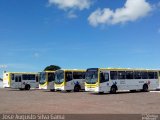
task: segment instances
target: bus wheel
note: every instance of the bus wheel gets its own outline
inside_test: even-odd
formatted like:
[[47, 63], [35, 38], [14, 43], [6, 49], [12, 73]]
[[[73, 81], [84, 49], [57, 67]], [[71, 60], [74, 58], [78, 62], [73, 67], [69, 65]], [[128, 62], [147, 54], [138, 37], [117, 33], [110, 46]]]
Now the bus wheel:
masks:
[[143, 86], [143, 92], [148, 92], [148, 86], [149, 85], [145, 84]]
[[81, 88], [79, 87], [81, 86], [77, 85], [74, 87], [74, 92], [79, 92]]
[[111, 95], [112, 94], [116, 94], [117, 88], [117, 86], [112, 86], [110, 90]]
[[30, 85], [27, 84], [25, 87], [25, 90], [30, 90]]

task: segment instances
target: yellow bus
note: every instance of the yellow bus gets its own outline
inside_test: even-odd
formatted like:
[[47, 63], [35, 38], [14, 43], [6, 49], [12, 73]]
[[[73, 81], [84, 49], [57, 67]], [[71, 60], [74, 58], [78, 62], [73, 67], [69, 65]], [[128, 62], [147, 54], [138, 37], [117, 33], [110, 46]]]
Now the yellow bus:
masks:
[[106, 93], [110, 92], [111, 93], [115, 93], [120, 90], [129, 90], [131, 91], [142, 90], [146, 92], [149, 90], [153, 90], [158, 88], [159, 84], [159, 80], [158, 75], [159, 77], [159, 72], [158, 70], [140, 69], [135, 69], [117, 68], [88, 68], [86, 72], [86, 77], [85, 90], [99, 93]]
[[[27, 86], [26, 85], [30, 86], [30, 88], [38, 88], [38, 84], [39, 82], [38, 77], [38, 73], [30, 72], [5, 72], [7, 71], [3, 72], [3, 86], [4, 88], [9, 87], [23, 89], [23, 87]], [[31, 85], [33, 83], [34, 81], [34, 85]], [[31, 82], [32, 80], [32, 83]]]
[[39, 89], [49, 89], [50, 91], [54, 91], [54, 87], [55, 75], [55, 71], [42, 71], [44, 72], [40, 72], [39, 75]]
[[55, 73], [55, 90], [57, 90], [58, 92], [58, 90], [70, 92], [71, 91], [79, 92], [79, 91], [84, 89], [85, 88], [84, 84], [85, 82], [85, 70], [78, 70], [72, 69], [74, 70], [68, 69], [60, 69], [62, 70], [57, 70]]

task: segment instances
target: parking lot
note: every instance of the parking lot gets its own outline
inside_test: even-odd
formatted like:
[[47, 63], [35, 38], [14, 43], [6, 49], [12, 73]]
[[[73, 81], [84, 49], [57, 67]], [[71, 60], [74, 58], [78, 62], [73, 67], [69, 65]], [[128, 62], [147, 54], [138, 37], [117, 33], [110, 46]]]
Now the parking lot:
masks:
[[0, 113], [47, 113], [68, 114], [127, 114], [137, 114], [152, 113], [156, 114], [160, 113], [160, 92], [146, 92], [148, 93], [140, 92], [133, 93], [127, 92], [122, 92], [115, 94], [96, 94], [85, 92], [70, 93], [60, 92], [52, 92], [45, 90], [37, 90], [23, 91], [15, 90], [7, 88], [4, 89], [0, 88]]

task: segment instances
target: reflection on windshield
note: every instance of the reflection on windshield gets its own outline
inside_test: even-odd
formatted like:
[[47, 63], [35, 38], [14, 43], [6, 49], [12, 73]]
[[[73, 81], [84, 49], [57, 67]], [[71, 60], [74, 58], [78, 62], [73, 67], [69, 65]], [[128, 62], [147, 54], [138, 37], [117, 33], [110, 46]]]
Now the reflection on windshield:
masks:
[[40, 75], [40, 79], [39, 83], [42, 84], [44, 84], [46, 81], [46, 73], [45, 72], [41, 72]]
[[87, 71], [86, 74], [86, 83], [89, 84], [95, 84], [97, 82], [98, 78], [98, 71]]
[[55, 84], [62, 84], [64, 80], [64, 71], [57, 71], [55, 74]]

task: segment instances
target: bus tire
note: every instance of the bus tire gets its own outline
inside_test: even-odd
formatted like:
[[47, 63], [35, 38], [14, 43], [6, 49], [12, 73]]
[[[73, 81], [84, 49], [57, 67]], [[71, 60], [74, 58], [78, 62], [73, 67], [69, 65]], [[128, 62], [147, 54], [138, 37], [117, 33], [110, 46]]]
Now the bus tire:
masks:
[[79, 92], [81, 88], [80, 85], [75, 85], [74, 90], [74, 92]]
[[117, 86], [115, 85], [113, 85], [110, 90], [111, 95], [112, 94], [116, 94], [117, 88]]
[[26, 84], [28, 85], [25, 85], [25, 90], [30, 90], [30, 85]]
[[144, 83], [142, 91], [144, 92], [148, 92], [148, 86], [149, 85], [145, 84]]

